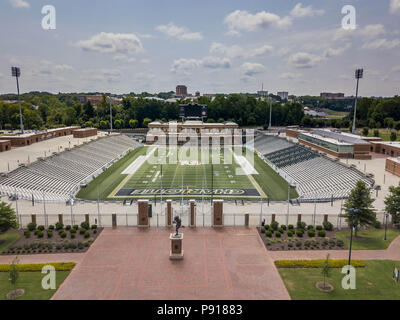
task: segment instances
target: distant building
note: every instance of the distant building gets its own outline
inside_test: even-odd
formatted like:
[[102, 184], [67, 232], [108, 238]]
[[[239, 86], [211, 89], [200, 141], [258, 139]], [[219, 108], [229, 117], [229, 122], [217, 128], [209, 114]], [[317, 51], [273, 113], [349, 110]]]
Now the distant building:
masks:
[[268, 91], [263, 90], [261, 91], [257, 91], [257, 95], [261, 96], [262, 97], [267, 97], [268, 95]]
[[286, 92], [282, 91], [284, 92], [277, 92], [277, 96], [278, 96], [283, 100], [288, 100], [288, 96], [289, 94], [290, 93]]
[[187, 88], [185, 85], [177, 85], [176, 88], [176, 96], [182, 96], [184, 97], [188, 95]]
[[[83, 104], [88, 102], [89, 100], [93, 106], [95, 106], [101, 101], [103, 96], [101, 95], [84, 95], [86, 96], [81, 96], [79, 97], [79, 101]], [[117, 98], [111, 97], [109, 97], [109, 98], [113, 104], [120, 105], [122, 100]]]
[[198, 91], [196, 91], [195, 94], [196, 97], [200, 97], [200, 92]]
[[321, 93], [320, 96], [327, 99], [344, 99], [345, 97], [344, 93], [333, 93], [323, 92], [325, 93]]

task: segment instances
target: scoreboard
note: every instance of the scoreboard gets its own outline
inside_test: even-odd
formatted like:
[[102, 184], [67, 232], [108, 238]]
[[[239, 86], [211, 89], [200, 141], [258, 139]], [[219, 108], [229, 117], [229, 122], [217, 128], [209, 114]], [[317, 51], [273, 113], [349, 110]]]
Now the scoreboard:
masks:
[[203, 118], [207, 116], [207, 107], [206, 105], [194, 104], [186, 104], [184, 105], [180, 105], [179, 108], [179, 115], [180, 117], [191, 118]]

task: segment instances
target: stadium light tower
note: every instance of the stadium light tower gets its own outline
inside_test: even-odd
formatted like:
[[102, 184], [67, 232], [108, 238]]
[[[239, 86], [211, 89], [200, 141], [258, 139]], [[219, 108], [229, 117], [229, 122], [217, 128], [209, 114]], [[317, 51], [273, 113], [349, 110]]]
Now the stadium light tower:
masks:
[[270, 96], [269, 100], [270, 104], [270, 110], [269, 121], [269, 125], [268, 129], [271, 130], [272, 128], [272, 99]]
[[357, 103], [358, 97], [359, 79], [363, 79], [363, 69], [356, 69], [355, 73], [355, 77], [357, 81], [356, 90], [355, 104], [354, 111], [354, 117], [353, 122], [352, 131], [353, 135], [355, 133], [356, 125], [356, 119]]
[[18, 67], [11, 67], [12, 75], [14, 77], [16, 77], [17, 89], [18, 100], [19, 108], [20, 120], [20, 124], [21, 134], [25, 133], [24, 132], [24, 131], [21, 106], [19, 88], [19, 83], [18, 79], [20, 76], [20, 68]]

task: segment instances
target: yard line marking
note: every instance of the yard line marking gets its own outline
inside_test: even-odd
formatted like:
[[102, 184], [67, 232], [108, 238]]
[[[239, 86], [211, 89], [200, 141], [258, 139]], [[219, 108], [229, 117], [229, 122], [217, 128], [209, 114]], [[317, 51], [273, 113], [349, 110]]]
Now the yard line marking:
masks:
[[155, 182], [157, 178], [160, 173], [160, 171], [157, 171], [157, 172], [153, 179], [152, 178], [152, 182]]

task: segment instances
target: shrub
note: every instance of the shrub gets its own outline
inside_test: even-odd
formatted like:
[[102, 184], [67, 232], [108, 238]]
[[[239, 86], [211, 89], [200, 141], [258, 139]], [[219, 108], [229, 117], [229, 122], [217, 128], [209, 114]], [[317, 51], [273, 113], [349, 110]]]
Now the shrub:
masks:
[[276, 231], [278, 229], [279, 223], [275, 221], [274, 220], [271, 224], [271, 228]]
[[286, 225], [281, 225], [281, 229], [286, 230]]
[[307, 227], [307, 231], [308, 230], [314, 229], [313, 225], [308, 225]]
[[42, 231], [46, 228], [42, 225], [41, 225], [36, 228], [40, 231]]
[[53, 236], [53, 232], [50, 230], [48, 230], [47, 233], [47, 237], [50, 238]]
[[79, 249], [83, 249], [84, 248], [84, 244], [82, 242], [78, 242], [78, 245], [77, 245]]
[[377, 229], [381, 229], [381, 222], [377, 220], [376, 222], [375, 220], [374, 227]]
[[272, 236], [272, 232], [269, 230], [265, 232], [265, 236], [267, 237], [271, 237]]
[[97, 233], [97, 229], [94, 229], [93, 232], [93, 234], [96, 234]]
[[289, 230], [293, 230], [294, 228], [295, 227], [291, 224], [289, 224], [288, 227]]
[[296, 243], [296, 247], [300, 248], [302, 246], [302, 242], [301, 241], [297, 241]]
[[327, 221], [323, 223], [323, 226], [326, 231], [332, 231], [333, 229], [333, 224], [328, 221]]
[[43, 236], [43, 232], [39, 230], [37, 232], [37, 237], [42, 238]]
[[325, 237], [326, 235], [326, 234], [325, 230], [319, 230], [318, 232], [318, 236], [321, 237]]
[[278, 230], [275, 234], [275, 237], [280, 238], [281, 236], [281, 234]]
[[56, 250], [61, 250], [63, 246], [61, 245], [63, 244], [58, 243], [56, 246]]
[[306, 227], [306, 223], [301, 221], [298, 221], [297, 224], [297, 228], [299, 229], [303, 229], [303, 231]]
[[84, 235], [85, 238], [89, 238], [90, 236], [90, 232], [88, 231], [87, 230], [84, 234]]
[[79, 225], [75, 225], [72, 227], [76, 230], [80, 229], [79, 228]]
[[318, 231], [323, 229], [324, 228], [320, 225], [317, 225], [316, 227], [316, 231], [317, 229]]
[[293, 243], [291, 242], [289, 242], [288, 245], [289, 248], [293, 247]]
[[37, 223], [32, 222], [28, 224], [27, 227], [29, 231], [33, 231], [35, 230], [37, 225], [35, 224]]
[[336, 245], [339, 247], [343, 247], [344, 246], [344, 242], [341, 240], [337, 240]]
[[308, 236], [310, 237], [314, 237], [315, 235], [315, 231], [313, 229], [309, 229], [307, 232]]
[[87, 230], [90, 228], [89, 223], [85, 221], [81, 223], [81, 228], [83, 228]]
[[77, 248], [77, 244], [75, 242], [71, 242], [69, 246], [71, 249], [76, 249]]
[[304, 231], [301, 229], [300, 229], [296, 231], [296, 235], [299, 237], [303, 237]]
[[89, 242], [87, 243], [92, 243], [94, 240], [93, 236], [92, 238], [91, 236], [87, 241]]
[[49, 225], [48, 229], [50, 230], [54, 230], [54, 225]]
[[60, 231], [60, 237], [62, 238], [66, 238], [67, 235], [66, 232], [62, 231], [61, 233]]
[[80, 235], [85, 234], [86, 230], [85, 228], [81, 228], [79, 231], [79, 233], [82, 234]]
[[63, 229], [64, 225], [63, 223], [59, 222], [58, 222], [55, 224], [56, 230], [60, 230]]
[[73, 239], [77, 236], [76, 235], [75, 233], [71, 233], [70, 235], [71, 239]]
[[[322, 268], [323, 264], [325, 260], [321, 259], [322, 260], [279, 260], [275, 261], [275, 265], [279, 268]], [[335, 268], [341, 268], [344, 266], [348, 265], [348, 260], [343, 259], [341, 260], [333, 260], [329, 259], [328, 262], [330, 267]], [[351, 265], [354, 267], [360, 268], [365, 267], [365, 263], [363, 261], [359, 260], [351, 260]]]
[[[73, 269], [76, 263], [72, 262], [57, 262], [55, 263], [51, 263], [29, 264], [18, 264], [17, 267], [18, 271], [25, 272], [31, 272], [42, 271], [42, 268], [46, 265], [50, 265], [54, 266], [56, 271], [69, 271]], [[9, 272], [10, 270], [10, 264], [1, 264], [0, 267], [0, 272]]]
[[309, 247], [311, 243], [311, 241], [310, 240], [306, 240], [304, 243], [305, 248], [306, 247]]
[[264, 227], [263, 226], [260, 230], [261, 233], [265, 233], [265, 231], [266, 231]]
[[76, 229], [72, 228], [71, 230], [70, 228], [70, 233], [72, 234], [76, 234]]
[[97, 224], [96, 226], [95, 224], [91, 226], [92, 231], [93, 230], [97, 229]]
[[292, 237], [293, 236], [293, 232], [289, 230], [287, 233], [288, 238], [289, 237]]
[[284, 229], [281, 227], [277, 230], [282, 234], [284, 233]]
[[24, 236], [27, 238], [30, 238], [30, 231], [29, 230], [25, 230], [24, 232]]
[[68, 231], [69, 230], [71, 230], [71, 225], [66, 225], [65, 229]]

